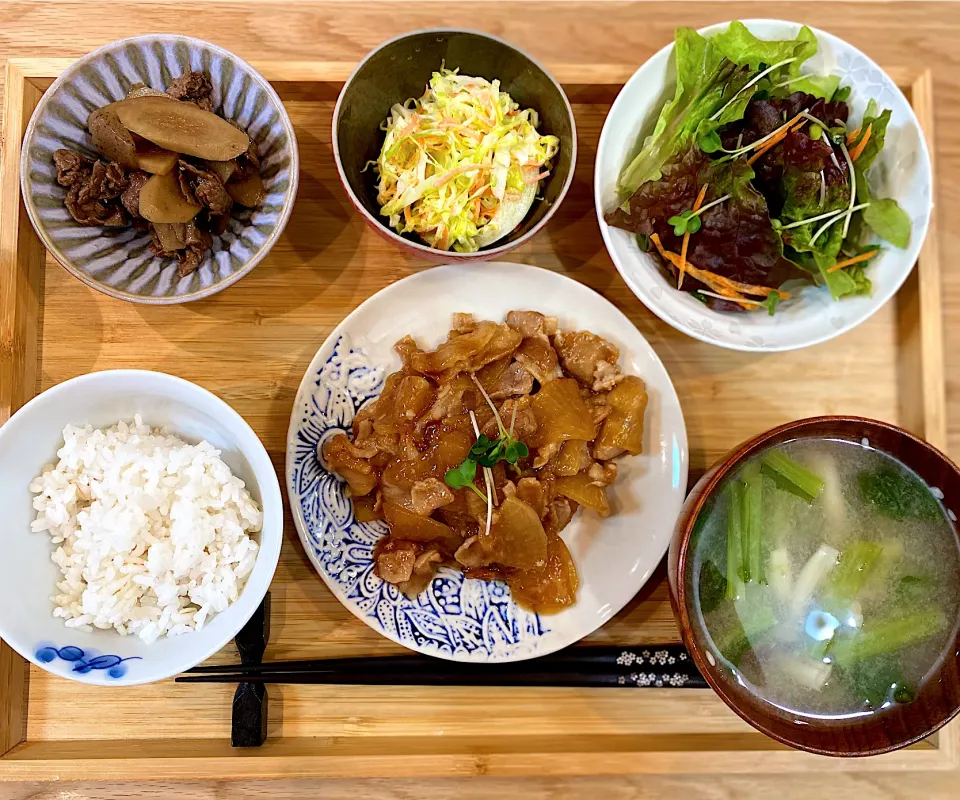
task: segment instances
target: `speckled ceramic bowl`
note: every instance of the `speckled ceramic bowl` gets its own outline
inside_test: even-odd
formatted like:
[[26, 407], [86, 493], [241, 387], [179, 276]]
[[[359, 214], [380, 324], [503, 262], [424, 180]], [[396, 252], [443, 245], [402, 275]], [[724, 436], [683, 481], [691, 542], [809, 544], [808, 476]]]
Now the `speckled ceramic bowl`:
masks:
[[[411, 32], [387, 41], [368, 54], [344, 84], [333, 115], [332, 144], [339, 176], [348, 196], [366, 223], [377, 233], [409, 253], [438, 262], [494, 259], [528, 241], [546, 224], [564, 198], [572, 182], [577, 152], [576, 128], [572, 109], [560, 84], [532, 57], [501, 39], [488, 34], [466, 30], [438, 29]], [[539, 115], [539, 133], [556, 135], [560, 141], [559, 151], [552, 161], [551, 173], [540, 185], [539, 196], [520, 224], [503, 238], [471, 254], [432, 248], [412, 234], [401, 235], [389, 227], [388, 219], [380, 214], [375, 171], [366, 167], [370, 161], [377, 161], [385, 136], [381, 126], [393, 105], [421, 95], [432, 74], [442, 66], [465, 75], [500, 81], [501, 87], [522, 108], [534, 108]]]
[[[151, 304], [181, 303], [206, 297], [238, 281], [262, 260], [279, 237], [290, 216], [297, 188], [299, 166], [297, 146], [292, 124], [275, 90], [250, 65], [222, 48], [200, 40], [178, 35], [146, 35], [113, 42], [76, 61], [57, 79], [38, 104], [25, 134], [21, 166], [22, 195], [30, 218], [46, 248], [70, 272], [95, 289], [120, 299]], [[194, 274], [179, 278], [175, 260], [156, 258], [149, 247], [150, 236], [133, 228], [113, 229], [80, 225], [70, 217], [63, 203], [66, 190], [57, 183], [52, 154], [59, 148], [72, 148], [96, 157], [85, 121], [92, 110], [124, 97], [130, 85], [139, 82], [161, 90], [174, 78], [189, 70], [205, 70], [212, 81], [215, 112], [244, 128], [256, 143], [262, 160], [261, 171], [267, 195], [259, 209], [234, 209], [228, 231], [214, 238], [213, 247]]]

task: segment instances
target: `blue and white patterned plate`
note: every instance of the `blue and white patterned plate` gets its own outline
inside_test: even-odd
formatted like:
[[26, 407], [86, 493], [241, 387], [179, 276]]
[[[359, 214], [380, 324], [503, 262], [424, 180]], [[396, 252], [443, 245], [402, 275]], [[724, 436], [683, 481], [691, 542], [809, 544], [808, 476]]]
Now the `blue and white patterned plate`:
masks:
[[[511, 263], [493, 262], [481, 265], [440, 267], [410, 276], [386, 288], [362, 304], [339, 325], [317, 352], [301, 383], [291, 417], [287, 443], [286, 476], [290, 502], [300, 539], [313, 565], [338, 599], [366, 624], [396, 642], [422, 653], [457, 661], [504, 662], [544, 655], [576, 642], [613, 617], [641, 588], [666, 551], [685, 492], [687, 476], [687, 441], [682, 413], [671, 381], [658, 357], [632, 323], [608, 301], [578, 282], [550, 271]], [[446, 337], [453, 311], [471, 312], [479, 318], [501, 320], [512, 308], [532, 308], [558, 317], [562, 328], [590, 329], [620, 346], [622, 368], [646, 380], [650, 401], [647, 413], [643, 456], [619, 460], [620, 474], [610, 494], [614, 513], [605, 520], [581, 510], [563, 534], [581, 575], [577, 605], [556, 615], [537, 615], [516, 606], [506, 585], [466, 579], [459, 573], [444, 570], [417, 599], [410, 599], [374, 575], [373, 547], [386, 530], [384, 523], [357, 523], [343, 483], [317, 458], [317, 445], [350, 428], [355, 413], [379, 394], [386, 375], [401, 365], [392, 345], [409, 333], [423, 346], [435, 346]]]
[[[25, 133], [21, 161], [22, 196], [31, 221], [48, 251], [71, 273], [95, 289], [118, 298], [150, 304], [179, 303], [203, 298], [222, 290], [247, 274], [263, 259], [282, 233], [291, 213], [298, 183], [299, 163], [294, 129], [278, 95], [263, 77], [239, 57], [215, 45], [186, 36], [159, 34], [134, 37], [107, 44], [72, 64], [41, 98]], [[172, 79], [192, 70], [201, 70], [210, 75], [215, 112], [240, 125], [258, 146], [266, 196], [259, 209], [233, 209], [229, 228], [223, 235], [214, 237], [214, 245], [195, 272], [180, 279], [173, 259], [157, 259], [149, 247], [150, 236], [133, 228], [112, 229], [80, 225], [70, 217], [63, 203], [66, 190], [57, 183], [52, 153], [61, 148], [75, 149], [97, 157], [85, 124], [91, 111], [124, 97], [131, 85], [140, 82], [157, 89], [164, 89]]]

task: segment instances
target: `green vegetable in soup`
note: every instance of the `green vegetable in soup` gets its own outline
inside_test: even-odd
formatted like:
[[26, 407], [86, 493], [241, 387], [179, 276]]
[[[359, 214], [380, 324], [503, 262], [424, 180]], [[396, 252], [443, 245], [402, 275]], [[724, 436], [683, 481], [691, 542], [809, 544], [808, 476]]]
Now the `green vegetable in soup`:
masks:
[[834, 642], [834, 638], [829, 638], [822, 640], [817, 640], [807, 637], [806, 642], [807, 651], [814, 659], [819, 661], [824, 659], [827, 655]]
[[764, 474], [768, 475], [779, 487], [809, 502], [813, 502], [822, 490], [824, 485], [823, 480], [810, 470], [781, 451], [775, 449], [771, 449], [763, 455], [761, 468]]
[[741, 568], [743, 557], [742, 534], [742, 518], [740, 512], [742, 493], [742, 487], [738, 480], [731, 480], [728, 485], [727, 492], [728, 497], [727, 508], [727, 536], [726, 583], [725, 597], [729, 600], [735, 599], [739, 595], [738, 588], [742, 583], [741, 574]]
[[938, 503], [925, 484], [905, 470], [898, 470], [888, 465], [883, 465], [874, 470], [861, 472], [857, 478], [862, 497], [879, 513], [894, 520], [913, 518], [929, 521], [938, 520], [942, 515]]
[[892, 653], [922, 642], [946, 629], [949, 623], [944, 612], [935, 606], [921, 610], [877, 620], [864, 621], [863, 628], [856, 637], [837, 641], [832, 650], [832, 657], [841, 667], [848, 668], [862, 661], [880, 655]]
[[703, 613], [708, 613], [714, 610], [725, 599], [728, 582], [723, 574], [712, 560], [704, 561], [704, 563], [700, 571], [699, 582], [699, 603]]
[[789, 552], [785, 547], [775, 548], [770, 554], [766, 574], [769, 583], [774, 590], [778, 598], [783, 602], [789, 601], [792, 596], [793, 588], [793, 576]]
[[752, 462], [745, 466], [743, 473], [744, 486], [741, 500], [742, 528], [747, 550], [748, 579], [760, 583], [764, 582], [762, 574], [762, 535], [763, 477], [757, 462]]
[[885, 654], [862, 660], [849, 669], [843, 671], [842, 679], [853, 696], [871, 707], [877, 708], [890, 700], [903, 703], [912, 700], [913, 689], [904, 679], [902, 668], [896, 656]]
[[936, 587], [934, 581], [927, 577], [912, 575], [906, 575], [899, 580], [895, 592], [896, 598], [902, 605], [915, 604], [930, 600]]
[[777, 622], [772, 595], [769, 588], [755, 584], [742, 585], [741, 595], [734, 604], [735, 614], [731, 614], [732, 623], [720, 633], [715, 635], [714, 642], [718, 650], [728, 661], [736, 666], [745, 653], [756, 645], [757, 641], [775, 626]]
[[856, 599], [878, 564], [883, 552], [883, 547], [878, 543], [866, 541], [854, 541], [840, 552], [838, 565], [832, 572], [828, 595], [836, 602], [847, 603]]

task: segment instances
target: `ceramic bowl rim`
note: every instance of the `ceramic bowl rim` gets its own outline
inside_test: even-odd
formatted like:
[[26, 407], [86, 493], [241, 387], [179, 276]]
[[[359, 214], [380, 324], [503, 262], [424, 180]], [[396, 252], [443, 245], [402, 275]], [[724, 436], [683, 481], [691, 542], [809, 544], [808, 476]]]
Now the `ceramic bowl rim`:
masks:
[[[530, 240], [547, 224], [566, 197], [572, 184], [577, 165], [578, 147], [577, 127], [571, 104], [562, 85], [542, 63], [525, 50], [496, 35], [475, 29], [450, 27], [432, 27], [408, 31], [392, 37], [378, 44], [359, 61], [341, 87], [333, 113], [331, 126], [332, 130], [331, 148], [340, 182], [352, 204], [368, 224], [398, 246], [414, 250], [417, 254], [441, 263], [449, 261], [475, 261], [494, 260]], [[542, 218], [523, 235], [499, 245], [481, 249], [470, 253], [434, 248], [415, 239], [408, 239], [398, 234], [383, 221], [369, 212], [350, 186], [342, 162], [337, 129], [342, 107], [347, 91], [358, 74], [373, 57], [389, 46], [411, 37], [432, 34], [464, 34], [486, 38], [514, 51], [538, 68], [556, 88], [562, 100], [571, 128], [571, 158], [569, 170], [555, 201], [548, 207]]]
[[690, 544], [696, 521], [708, 501], [725, 478], [749, 457], [757, 453], [771, 440], [785, 433], [795, 432], [802, 439], [804, 429], [827, 423], [839, 425], [864, 425], [880, 428], [911, 441], [928, 451], [960, 475], [960, 468], [945, 454], [928, 442], [896, 425], [870, 418], [853, 415], [822, 415], [784, 423], [748, 439], [728, 452], [707, 472], [705, 485], [694, 488], [697, 494], [689, 510], [685, 508], [681, 513], [682, 527], [678, 527], [671, 548], [677, 547], [676, 566], [670, 564], [668, 571], [670, 578], [676, 580], [675, 589], [670, 592], [671, 605], [684, 643], [699, 670], [711, 688], [731, 710], [750, 725], [773, 739], [796, 749], [832, 757], [866, 757], [895, 751], [919, 742], [942, 728], [960, 713], [960, 705], [956, 706], [940, 720], [902, 742], [861, 750], [821, 748], [793, 741], [782, 735], [766, 723], [766, 715], [753, 715], [741, 708], [733, 694], [727, 691], [727, 680], [718, 680], [716, 672], [705, 656], [706, 651], [693, 634], [694, 627], [690, 610], [695, 600], [687, 594], [685, 573], [689, 567]]
[[[611, 105], [603, 125], [598, 142], [593, 181], [595, 211], [606, 251], [618, 272], [638, 299], [661, 320], [682, 333], [705, 343], [731, 350], [755, 353], [785, 352], [807, 348], [829, 341], [862, 325], [894, 298], [915, 268], [932, 222], [935, 204], [932, 190], [922, 232], [913, 231], [908, 251], [916, 250], [916, 255], [912, 260], [902, 259], [909, 265], [901, 269], [901, 273], [891, 284], [882, 299], [878, 296], [864, 316], [839, 328], [828, 326], [819, 336], [796, 343], [750, 345], [737, 341], [717, 341], [691, 327], [683, 326], [671, 319], [658, 303], [650, 303], [634, 290], [635, 279], [628, 278], [626, 268], [615, 254], [610, 238], [610, 225], [605, 221], [600, 173], [596, 168], [601, 151], [607, 146], [608, 123], [620, 104], [625, 102], [626, 91], [631, 84], [641, 82], [641, 75], [651, 62], [666, 53], [668, 58], [676, 44], [673, 40], [661, 48], [640, 65], [625, 83]], [[933, 164], [925, 134], [912, 105], [888, 73], [859, 48], [841, 37], [814, 26], [782, 18], [768, 17], [752, 17], [741, 20], [726, 20], [700, 27], [696, 31], [703, 36], [710, 36], [723, 30], [735, 21], [741, 21], [748, 29], [753, 25], [782, 25], [809, 28], [818, 39], [825, 37], [839, 41], [857, 54], [886, 78], [903, 97], [909, 113], [909, 121], [914, 124], [918, 132], [918, 152], [924, 156], [930, 185], [934, 185]], [[730, 314], [711, 310], [711, 317], [726, 321]]]
[[[178, 34], [156, 33], [122, 38], [105, 44], [75, 60], [60, 74], [43, 94], [33, 112], [22, 139], [19, 168], [21, 196], [33, 228], [47, 251], [62, 267], [89, 287], [114, 298], [147, 305], [174, 305], [203, 299], [229, 287], [251, 272], [269, 253], [284, 230], [292, 214], [299, 185], [299, 151], [294, 129], [284, 105], [271, 83], [246, 61], [225, 48], [199, 38]], [[73, 79], [78, 69], [121, 45], [146, 43], [147, 42], [181, 42], [192, 48], [200, 47], [208, 48], [224, 59], [243, 66], [268, 97], [279, 113], [279, 118], [289, 142], [290, 182], [279, 218], [258, 252], [241, 267], [229, 276], [208, 286], [186, 294], [158, 297], [144, 295], [113, 287], [92, 277], [72, 263], [52, 241], [34, 208], [28, 192], [30, 144], [34, 138], [39, 119], [58, 91]]]
[[[276, 470], [262, 441], [247, 421], [228, 403], [210, 390], [181, 377], [156, 370], [136, 369], [113, 369], [86, 373], [63, 381], [34, 396], [13, 413], [0, 427], [0, 448], [10, 423], [20, 418], [17, 424], [26, 424], [32, 409], [59, 394], [116, 377], [136, 378], [145, 376], [181, 387], [187, 393], [203, 397], [218, 407], [222, 415], [230, 419], [231, 423], [249, 435], [254, 443], [253, 453], [246, 449], [240, 451], [249, 462], [250, 455], [255, 454], [271, 467], [269, 472], [262, 476], [250, 468], [260, 495], [260, 504], [264, 514], [263, 531], [268, 525], [266, 505], [270, 501], [272, 509], [271, 520], [275, 522], [276, 534], [267, 547], [261, 535], [257, 559], [240, 595], [228, 608], [233, 608], [242, 602], [256, 571], [262, 560], [266, 563], [257, 579], [264, 583], [263, 591], [253, 604], [249, 615], [242, 615], [235, 630], [228, 628], [228, 634], [213, 640], [215, 644], [205, 648], [203, 657], [190, 663], [186, 661], [171, 670], [163, 670], [155, 676], [140, 677], [126, 676], [108, 682], [93, 673], [82, 676], [55, 671], [36, 657], [33, 647], [24, 648], [21, 642], [10, 639], [4, 631], [3, 619], [0, 615], [0, 639], [30, 663], [58, 677], [65, 677], [78, 683], [119, 687], [150, 684], [166, 680], [205, 661], [227, 646], [254, 614], [269, 590], [278, 567], [283, 541], [283, 496]], [[183, 405], [194, 406], [188, 399]], [[194, 633], [203, 635], [203, 629]]]

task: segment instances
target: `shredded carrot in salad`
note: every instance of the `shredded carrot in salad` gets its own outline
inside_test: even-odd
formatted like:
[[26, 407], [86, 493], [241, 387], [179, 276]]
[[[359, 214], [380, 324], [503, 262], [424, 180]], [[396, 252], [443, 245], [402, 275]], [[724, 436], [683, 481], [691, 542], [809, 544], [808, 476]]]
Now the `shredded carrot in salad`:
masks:
[[[688, 274], [725, 298], [737, 303], [748, 310], [754, 310], [759, 304], [744, 295], [749, 295], [765, 297], [776, 291], [782, 300], [789, 299], [791, 293], [769, 287], [749, 284], [733, 280], [707, 270], [701, 270], [686, 260], [685, 269]], [[650, 240], [663, 258], [679, 268], [681, 260], [681, 256], [664, 248], [658, 234], [654, 233], [650, 236]]]
[[550, 174], [550, 161], [559, 150], [559, 138], [538, 133], [539, 118], [533, 109], [521, 109], [508, 94], [500, 90], [499, 82], [466, 76], [442, 68], [433, 74], [422, 98], [394, 105], [383, 127], [386, 135], [376, 166], [381, 215], [389, 217], [389, 224], [400, 233], [416, 233], [430, 246], [470, 253], [506, 234], [522, 220], [533, 201], [541, 181]]
[[856, 162], [859, 157], [863, 152], [872, 135], [872, 123], [869, 123], [863, 136], [853, 149], [849, 151], [851, 162]]
[[[684, 232], [678, 268], [679, 275], [677, 288], [681, 290], [686, 264], [686, 257], [688, 249], [690, 237], [689, 229]], [[700, 190], [692, 210], [696, 214], [700, 209], [703, 203], [707, 189], [707, 183]]]
[[828, 268], [826, 272], [831, 273], [867, 260], [875, 256], [881, 251], [877, 248], [839, 262]]
[[[799, 129], [806, 121], [801, 113], [795, 116], [791, 121], [783, 125], [772, 138], [765, 142], [762, 147], [758, 150], [748, 159], [747, 164], [751, 165], [770, 150], [784, 140], [789, 133]], [[799, 121], [801, 125], [794, 126]]]

